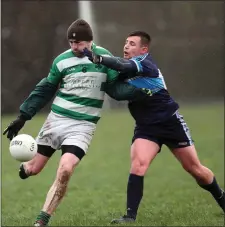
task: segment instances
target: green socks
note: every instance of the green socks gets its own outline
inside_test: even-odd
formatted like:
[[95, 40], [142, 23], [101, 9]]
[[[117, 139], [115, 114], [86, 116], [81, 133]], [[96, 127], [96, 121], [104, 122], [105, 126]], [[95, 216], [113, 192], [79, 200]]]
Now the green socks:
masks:
[[39, 215], [38, 215], [36, 219], [36, 223], [39, 223], [43, 225], [47, 225], [50, 219], [50, 218], [52, 216], [47, 213], [43, 211], [41, 211]]

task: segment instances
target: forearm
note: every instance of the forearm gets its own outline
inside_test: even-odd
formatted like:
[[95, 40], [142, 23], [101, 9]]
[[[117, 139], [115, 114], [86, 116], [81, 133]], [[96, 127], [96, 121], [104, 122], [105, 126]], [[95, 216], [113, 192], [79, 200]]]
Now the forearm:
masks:
[[137, 68], [134, 62], [129, 60], [117, 57], [105, 56], [101, 56], [100, 64], [104, 65], [109, 68], [113, 69], [122, 73], [133, 72], [137, 72]]
[[35, 88], [28, 97], [23, 103], [20, 107], [20, 112], [23, 117], [27, 119], [25, 120], [29, 120], [39, 111], [51, 100], [55, 93], [58, 87], [47, 80], [47, 78], [44, 78], [37, 84]]
[[146, 94], [139, 89], [131, 85], [126, 82], [120, 81], [119, 80], [112, 83], [106, 83], [105, 86], [105, 92], [112, 98], [118, 101], [126, 101], [124, 100], [130, 101], [134, 101], [142, 99], [146, 97]]

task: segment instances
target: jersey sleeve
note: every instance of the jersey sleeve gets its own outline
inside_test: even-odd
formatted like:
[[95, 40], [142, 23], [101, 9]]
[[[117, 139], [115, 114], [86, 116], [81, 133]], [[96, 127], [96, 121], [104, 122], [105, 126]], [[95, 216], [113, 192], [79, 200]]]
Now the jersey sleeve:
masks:
[[57, 57], [53, 62], [50, 69], [49, 73], [47, 77], [47, 80], [51, 83], [55, 85], [58, 85], [61, 81], [61, 77], [62, 79], [61, 73], [58, 68], [57, 65]]
[[[119, 73], [119, 72], [110, 68], [107, 68], [107, 83], [110, 83], [118, 79]], [[108, 51], [106, 52], [109, 52], [104, 55], [113, 56], [109, 51]]]
[[116, 71], [112, 69], [109, 69], [108, 67], [107, 72], [107, 82], [110, 83], [118, 79], [118, 77], [119, 73]]
[[150, 76], [154, 77], [158, 77], [159, 74], [157, 66], [148, 59], [148, 54], [145, 54], [145, 55], [134, 57], [129, 61], [133, 62], [133, 66], [135, 63], [136, 69], [137, 67], [137, 72], [142, 73], [146, 73]]

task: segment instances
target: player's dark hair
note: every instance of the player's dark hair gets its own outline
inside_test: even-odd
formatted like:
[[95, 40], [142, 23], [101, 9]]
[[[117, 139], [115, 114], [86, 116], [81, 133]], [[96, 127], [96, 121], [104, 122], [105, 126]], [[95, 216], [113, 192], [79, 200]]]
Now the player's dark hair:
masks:
[[73, 39], [77, 41], [92, 41], [93, 39], [93, 34], [92, 30], [90, 26], [85, 20], [81, 19], [78, 19], [72, 23], [69, 27], [67, 31], [67, 38], [69, 39]]
[[149, 34], [143, 31], [135, 31], [131, 32], [128, 36], [128, 37], [133, 36], [137, 36], [141, 38], [141, 44], [144, 45], [149, 45], [151, 41], [151, 38]]

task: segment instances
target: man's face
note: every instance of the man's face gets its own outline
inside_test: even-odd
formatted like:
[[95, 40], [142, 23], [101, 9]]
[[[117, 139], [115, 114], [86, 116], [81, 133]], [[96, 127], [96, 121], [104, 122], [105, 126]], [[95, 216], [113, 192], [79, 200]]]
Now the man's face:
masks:
[[70, 38], [69, 42], [71, 49], [76, 56], [79, 57], [84, 57], [83, 52], [84, 49], [87, 48], [90, 50], [91, 48], [92, 42], [84, 41], [78, 41], [71, 39]]
[[138, 36], [131, 36], [127, 38], [124, 47], [124, 57], [125, 59], [129, 59], [135, 56], [143, 55], [144, 54], [148, 52], [148, 47], [141, 44], [141, 38]]

